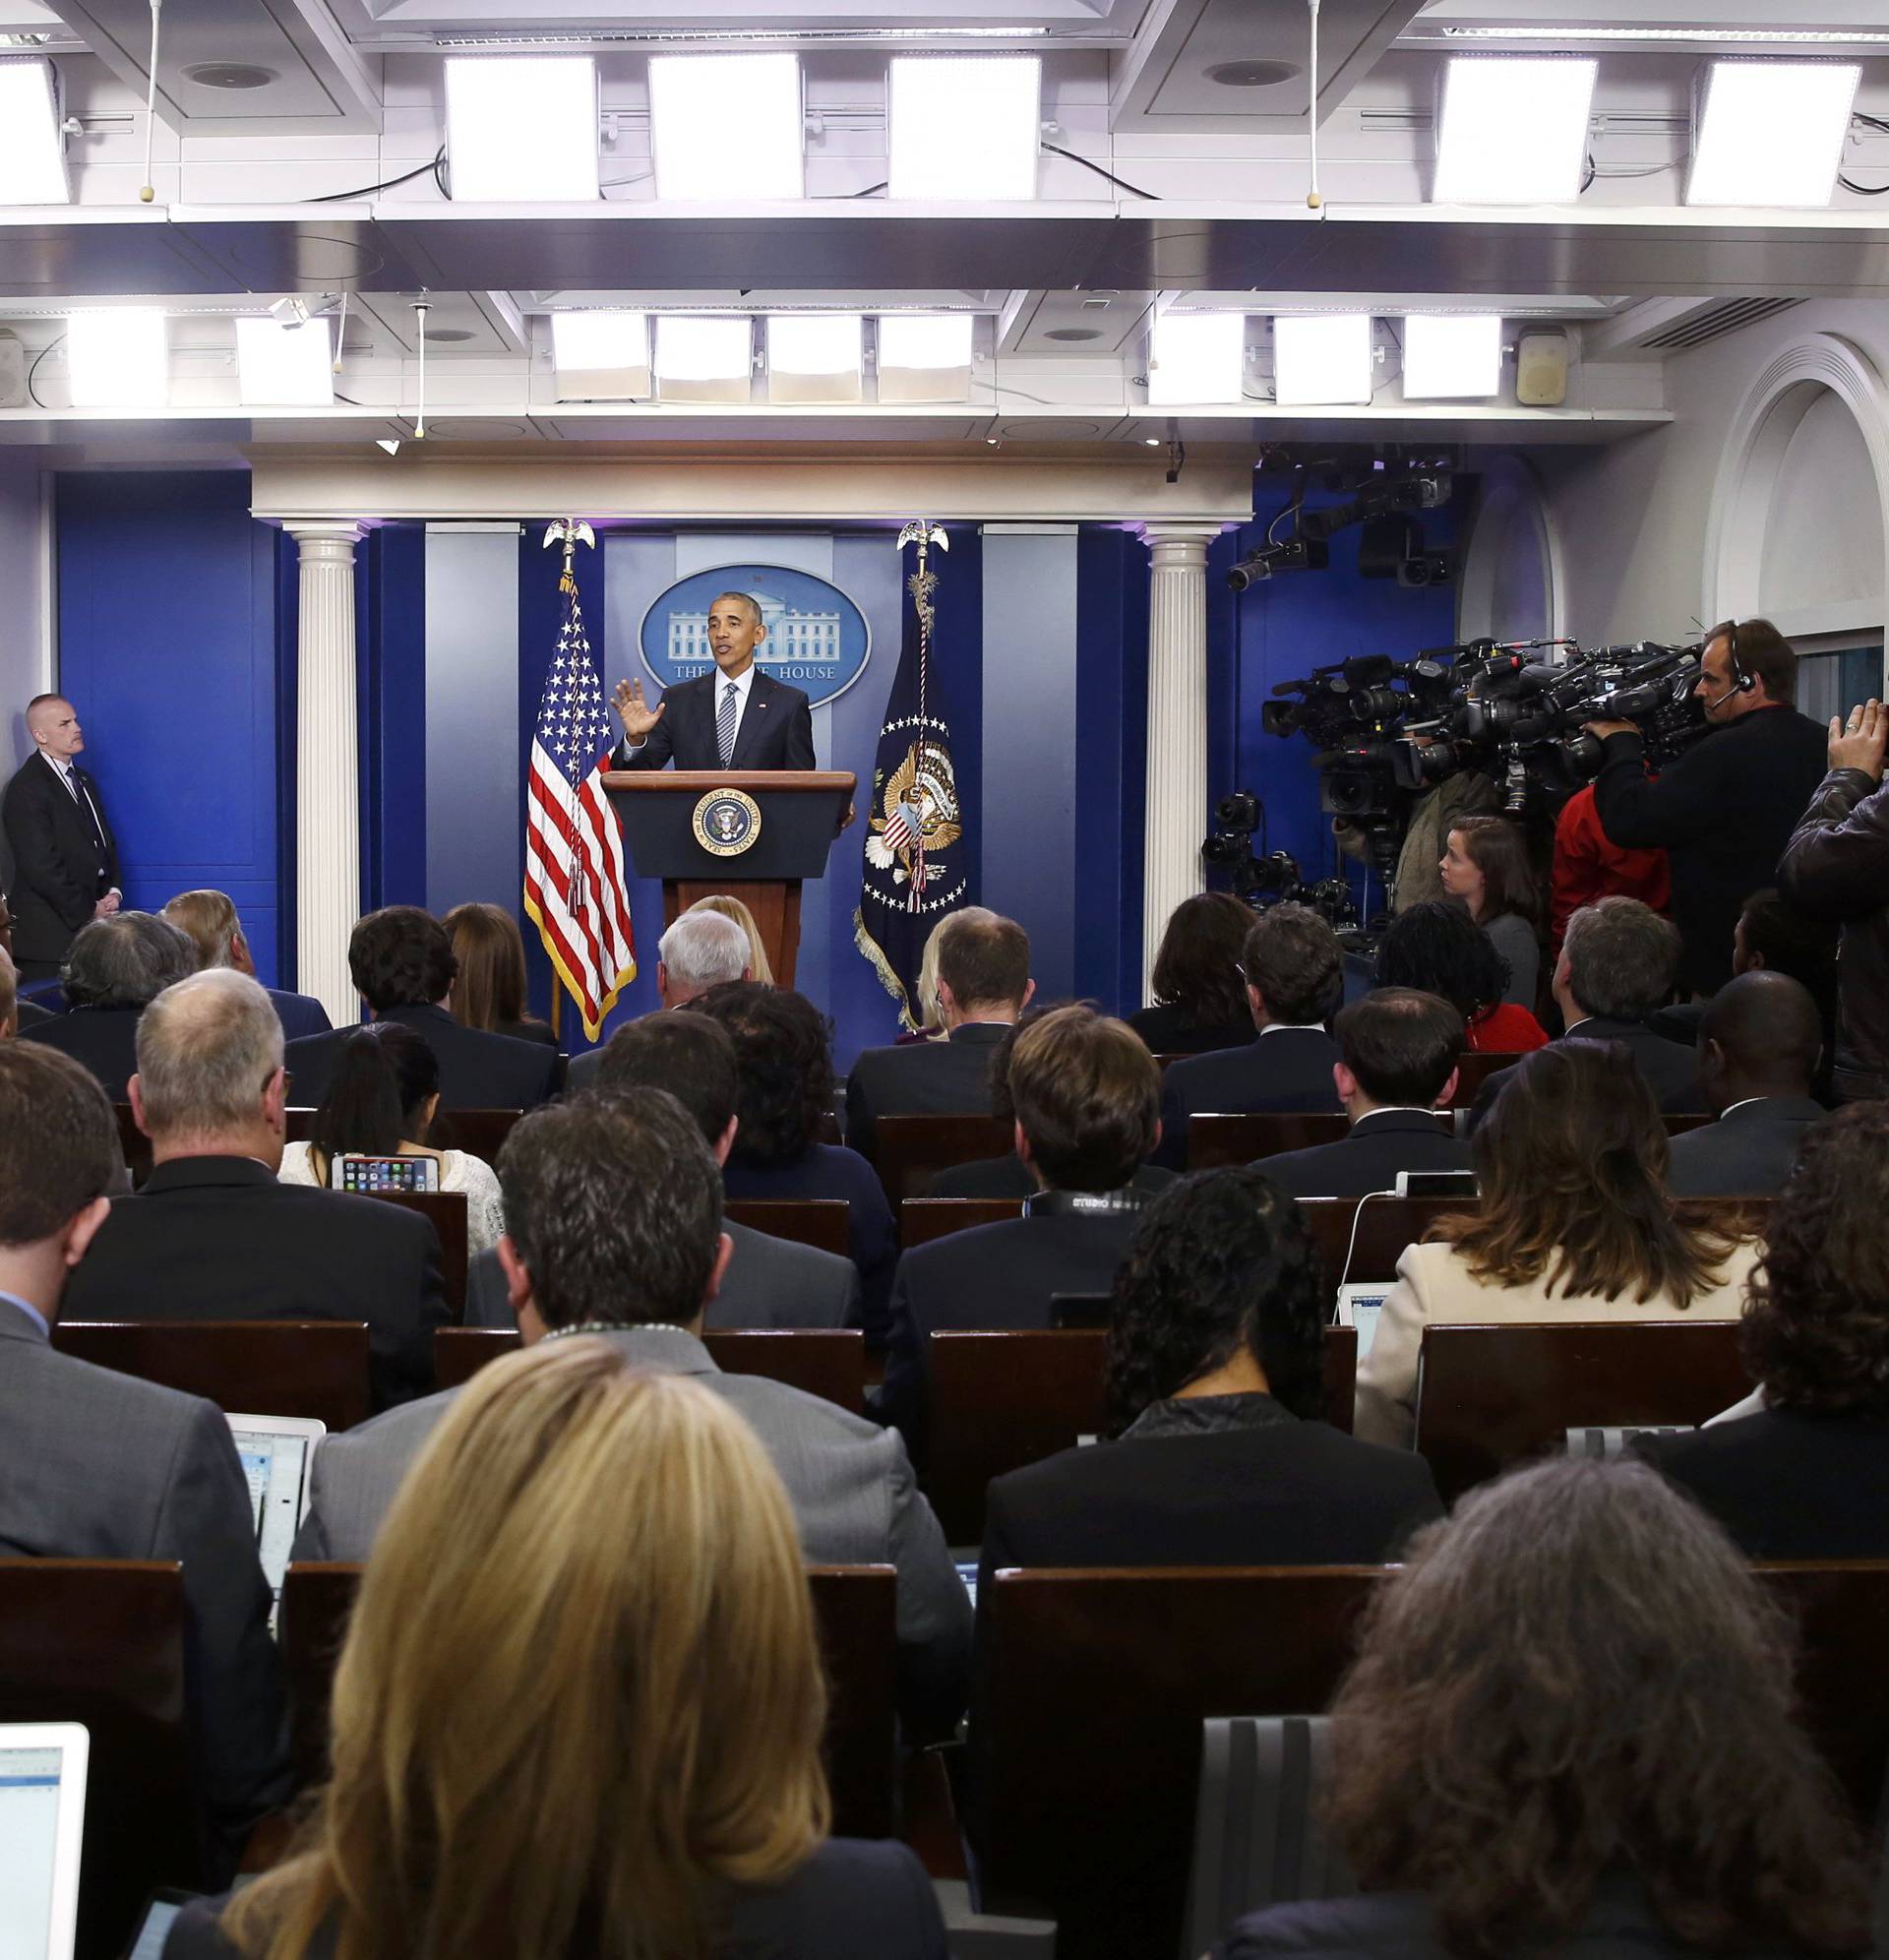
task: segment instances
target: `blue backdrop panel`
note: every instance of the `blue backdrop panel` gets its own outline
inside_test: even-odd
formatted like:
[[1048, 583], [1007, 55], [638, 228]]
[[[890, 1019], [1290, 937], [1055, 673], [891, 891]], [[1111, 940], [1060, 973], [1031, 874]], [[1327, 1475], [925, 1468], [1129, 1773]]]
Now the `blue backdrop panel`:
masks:
[[[427, 591], [426, 531], [421, 524], [389, 524], [372, 529], [357, 552], [362, 743], [363, 909], [392, 904], [429, 904], [427, 866], [429, 778], [426, 651]], [[480, 780], [484, 772], [478, 758], [463, 756], [456, 760], [467, 780]], [[479, 893], [506, 903], [507, 890]]]
[[120, 846], [127, 905], [154, 909], [182, 889], [213, 886], [234, 898], [264, 981], [274, 983], [278, 968], [276, 590], [274, 531], [250, 518], [247, 472], [60, 473], [56, 488], [59, 686], [74, 698], [88, 736], [87, 766], [96, 772]]

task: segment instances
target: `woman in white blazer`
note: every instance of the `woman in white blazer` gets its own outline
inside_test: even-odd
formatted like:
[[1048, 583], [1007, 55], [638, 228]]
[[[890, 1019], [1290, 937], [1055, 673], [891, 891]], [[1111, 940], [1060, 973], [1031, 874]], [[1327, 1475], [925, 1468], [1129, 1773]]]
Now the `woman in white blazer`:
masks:
[[1577, 1041], [1538, 1049], [1514, 1068], [1472, 1142], [1482, 1196], [1482, 1211], [1439, 1220], [1432, 1242], [1406, 1248], [1358, 1377], [1354, 1433], [1362, 1439], [1409, 1446], [1413, 1439], [1419, 1355], [1425, 1323], [1636, 1320], [1676, 1317], [1737, 1318], [1759, 1250], [1756, 1240], [1730, 1240], [1675, 1215], [1665, 1185], [1669, 1144], [1658, 1105], [1627, 1051], [1620, 1044]]

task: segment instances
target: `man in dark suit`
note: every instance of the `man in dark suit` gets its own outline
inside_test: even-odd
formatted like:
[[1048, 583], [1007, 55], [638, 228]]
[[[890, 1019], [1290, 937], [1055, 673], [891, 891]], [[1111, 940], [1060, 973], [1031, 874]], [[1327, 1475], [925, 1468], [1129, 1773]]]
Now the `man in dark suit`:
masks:
[[104, 1194], [118, 1165], [116, 1123], [95, 1081], [71, 1060], [36, 1045], [0, 1042], [0, 1556], [180, 1562], [193, 1640], [196, 1768], [207, 1806], [213, 1877], [226, 1879], [252, 1824], [283, 1803], [290, 1792], [280, 1667], [268, 1627], [272, 1594], [259, 1563], [247, 1486], [225, 1418], [212, 1403], [56, 1353], [49, 1342], [71, 1272], [82, 1267], [110, 1207]]
[[87, 922], [116, 910], [121, 899], [118, 852], [95, 781], [75, 760], [86, 744], [73, 704], [58, 695], [40, 695], [28, 704], [25, 719], [36, 750], [13, 776], [0, 800], [0, 822], [16, 867], [10, 895], [14, 917], [14, 956], [24, 981], [55, 976], [73, 937]]
[[71, 943], [62, 971], [66, 1011], [33, 1023], [22, 1032], [25, 1039], [41, 1042], [73, 1057], [91, 1071], [113, 1102], [126, 1101], [128, 1081], [136, 1067], [136, 1034], [144, 1011], [159, 993], [195, 970], [195, 951], [185, 934], [154, 914], [121, 909], [86, 924]]
[[[233, 901], [219, 889], [204, 888], [178, 894], [165, 904], [161, 915], [185, 933], [197, 949], [199, 970], [228, 968], [257, 978], [254, 959]], [[312, 997], [271, 987], [265, 987], [282, 1024], [285, 1041], [328, 1032], [333, 1025], [324, 1006]]]
[[[397, 1020], [425, 1039], [440, 1065], [441, 1109], [531, 1109], [558, 1092], [558, 1055], [541, 1044], [464, 1027], [447, 1010], [458, 964], [444, 927], [418, 906], [390, 906], [364, 917], [355, 927], [348, 946], [351, 978], [377, 1020]], [[354, 1025], [289, 1042], [286, 1059], [297, 1106], [319, 1106], [326, 1093], [331, 1070], [342, 1044], [360, 1028]]]
[[1016, 1148], [1040, 1185], [1021, 1217], [951, 1234], [904, 1253], [895, 1271], [885, 1377], [872, 1406], [882, 1421], [902, 1431], [915, 1463], [924, 1464], [933, 1332], [1047, 1328], [1055, 1294], [1107, 1294], [1147, 1196], [1130, 1183], [1159, 1136], [1159, 1072], [1151, 1054], [1127, 1025], [1078, 1005], [1056, 1010], [1021, 1031], [1012, 1047], [1008, 1077], [1015, 1114]]
[[1453, 1096], [1464, 1034], [1462, 1016], [1439, 997], [1409, 989], [1381, 989], [1340, 1010], [1332, 1026], [1342, 1059], [1334, 1067], [1335, 1087], [1353, 1125], [1346, 1138], [1334, 1143], [1276, 1154], [1252, 1166], [1297, 1197], [1355, 1196], [1395, 1190], [1399, 1172], [1468, 1170], [1469, 1146], [1452, 1135], [1433, 1112]]
[[1678, 1196], [1774, 1196], [1795, 1165], [1805, 1132], [1827, 1114], [1810, 1092], [1822, 1049], [1822, 1027], [1815, 1001], [1806, 988], [1783, 973], [1753, 970], [1731, 981], [1708, 1003], [1700, 1029], [1698, 1072], [1701, 1090], [1718, 1121], [1673, 1138], [1668, 1186]]
[[[1628, 1050], [1664, 1112], [1691, 1113], [1705, 1110], [1694, 1051], [1656, 1033], [1648, 1023], [1671, 994], [1680, 952], [1678, 930], [1641, 901], [1615, 893], [1578, 909], [1569, 920], [1552, 986], [1566, 1030], [1558, 1039], [1618, 1042]], [[1503, 1069], [1489, 1076], [1477, 1096], [1469, 1126], [1472, 1132], [1493, 1101], [1509, 1072]]]
[[937, 1003], [948, 1038], [864, 1050], [849, 1072], [846, 1093], [846, 1143], [871, 1159], [878, 1117], [910, 1114], [989, 1114], [992, 1108], [991, 1066], [998, 1049], [1034, 993], [1028, 937], [1021, 926], [983, 907], [968, 907], [949, 916], [939, 928], [937, 950]]
[[1175, 1170], [1186, 1169], [1188, 1120], [1194, 1114], [1338, 1109], [1332, 1070], [1340, 1057], [1324, 1026], [1343, 999], [1343, 957], [1333, 929], [1318, 913], [1297, 903], [1280, 903], [1261, 911], [1248, 933], [1240, 963], [1257, 1037], [1245, 1047], [1210, 1052], [1171, 1063], [1163, 1082], [1160, 1146], [1155, 1161]]
[[284, 1135], [285, 1078], [280, 1025], [264, 990], [249, 977], [224, 970], [192, 975], [148, 1008], [138, 1033], [139, 1072], [130, 1082], [131, 1109], [152, 1143], [153, 1171], [141, 1193], [115, 1200], [68, 1296], [68, 1317], [77, 1319], [336, 1319], [368, 1323], [374, 1399], [383, 1407], [425, 1393], [432, 1384], [431, 1335], [446, 1319], [439, 1238], [429, 1220], [379, 1199], [276, 1182]]
[[653, 709], [645, 704], [640, 682], [619, 682], [613, 698], [626, 733], [612, 759], [614, 767], [659, 769], [672, 761], [681, 769], [813, 769], [816, 764], [809, 697], [802, 691], [774, 681], [756, 668], [756, 653], [766, 635], [760, 604], [751, 594], [732, 591], [719, 595], [708, 610], [707, 636], [717, 670], [667, 689]]

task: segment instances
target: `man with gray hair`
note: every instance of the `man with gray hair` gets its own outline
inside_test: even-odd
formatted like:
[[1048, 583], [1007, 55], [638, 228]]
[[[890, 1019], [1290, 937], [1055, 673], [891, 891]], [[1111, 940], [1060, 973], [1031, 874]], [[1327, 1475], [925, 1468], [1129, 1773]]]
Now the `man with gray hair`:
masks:
[[[717, 912], [690, 910], [677, 919], [659, 939], [656, 986], [662, 1010], [681, 1008], [718, 984], [753, 979], [752, 956], [747, 935], [733, 919]], [[597, 1087], [604, 1050], [600, 1047], [571, 1058], [567, 1072], [567, 1089], [574, 1094]]]
[[27, 1029], [26, 1038], [43, 1041], [86, 1066], [99, 1081], [110, 1101], [125, 1102], [128, 1081], [135, 1066], [135, 1039], [143, 1012], [158, 994], [196, 970], [196, 953], [186, 934], [155, 915], [145, 911], [121, 910], [86, 925], [71, 942], [60, 975], [68, 1011]]
[[432, 1331], [447, 1320], [438, 1235], [427, 1219], [374, 1198], [276, 1183], [284, 1139], [287, 1087], [281, 1027], [266, 992], [253, 979], [226, 969], [199, 973], [174, 985], [147, 1011], [137, 1030], [137, 1072], [128, 1084], [132, 1111], [152, 1144], [153, 1170], [142, 1192], [115, 1200], [71, 1287], [65, 1312], [71, 1319], [366, 1320], [374, 1397], [381, 1408], [410, 1399], [432, 1386]]

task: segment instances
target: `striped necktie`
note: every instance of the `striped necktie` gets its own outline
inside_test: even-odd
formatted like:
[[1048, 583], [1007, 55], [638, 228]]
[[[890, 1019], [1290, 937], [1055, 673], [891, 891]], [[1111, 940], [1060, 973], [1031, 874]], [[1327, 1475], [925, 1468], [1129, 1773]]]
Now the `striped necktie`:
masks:
[[732, 680], [726, 684], [717, 718], [717, 739], [720, 762], [724, 768], [731, 764], [737, 726], [737, 684]]

